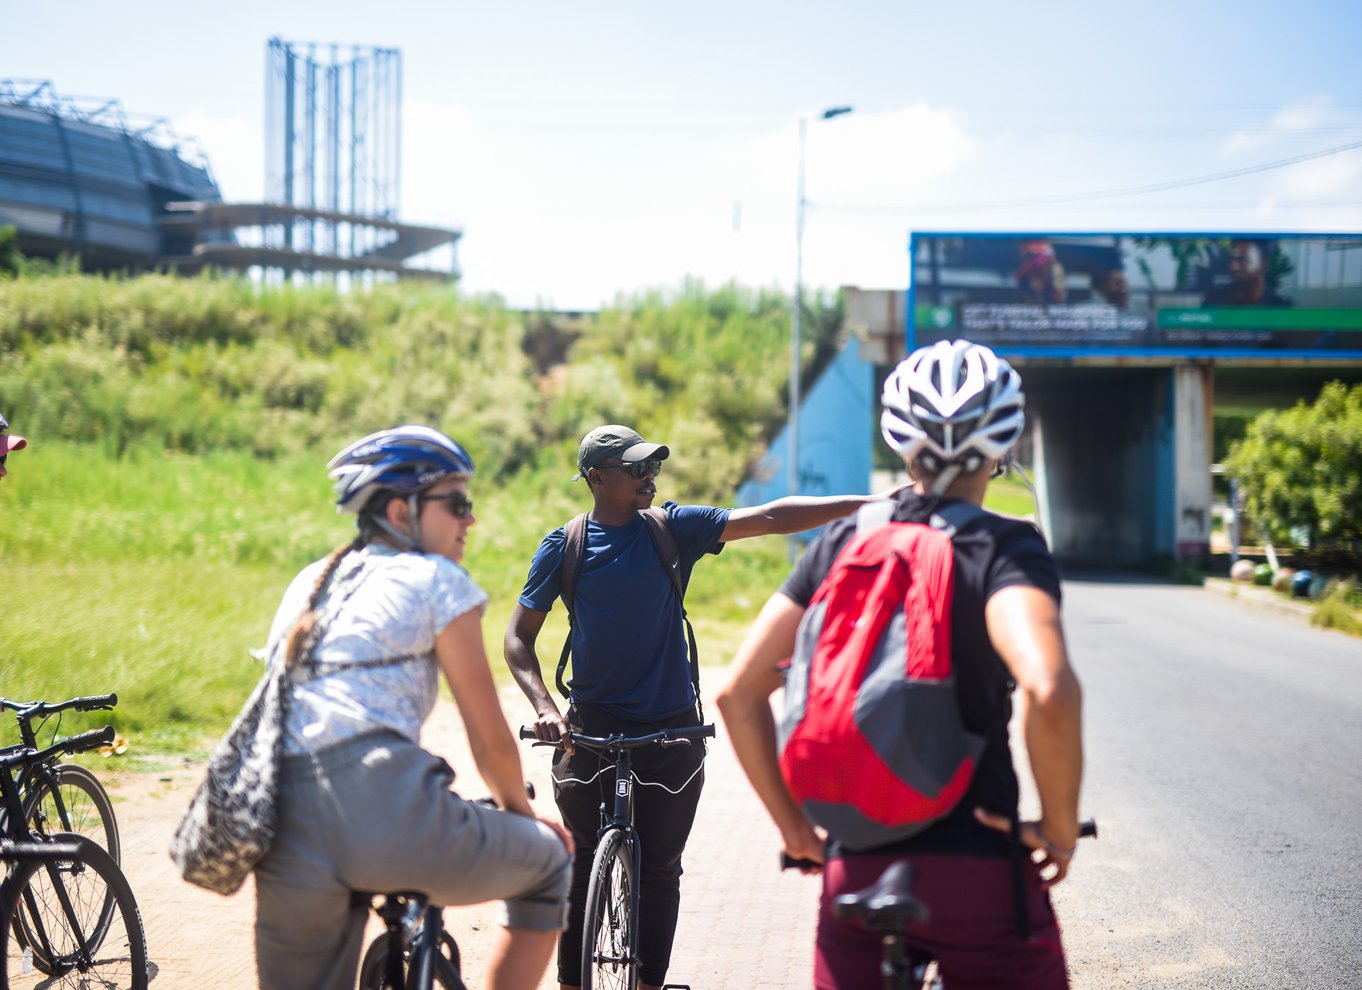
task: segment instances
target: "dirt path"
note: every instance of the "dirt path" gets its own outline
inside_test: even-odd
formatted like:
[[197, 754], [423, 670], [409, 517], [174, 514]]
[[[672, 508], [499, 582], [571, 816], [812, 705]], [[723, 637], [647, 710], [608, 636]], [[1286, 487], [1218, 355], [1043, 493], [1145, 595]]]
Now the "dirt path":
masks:
[[[739, 987], [793, 987], [809, 985], [816, 883], [776, 871], [777, 835], [747, 787], [726, 742], [711, 744], [705, 796], [687, 857], [680, 922], [670, 979], [700, 988]], [[141, 908], [147, 933], [153, 989], [206, 988], [242, 990], [256, 986], [253, 946], [254, 894], [252, 881], [227, 899], [181, 882], [165, 850], [203, 769], [199, 765], [189, 765], [167, 772], [101, 776], [113, 795], [123, 843], [123, 864]], [[455, 767], [461, 794], [483, 794], [454, 706], [443, 699], [427, 725], [423, 743]], [[458, 939], [472, 987], [480, 986], [494, 929], [497, 904], [446, 910], [446, 925]], [[527, 775], [540, 796], [535, 805], [546, 815], [556, 814], [550, 793], [548, 750], [531, 750], [527, 743], [522, 753]], [[512, 721], [526, 714], [523, 698], [511, 690], [502, 699]], [[17, 989], [41, 986], [35, 974], [12, 981]], [[556, 987], [552, 967], [540, 987]], [[370, 917], [371, 933], [379, 924]]]

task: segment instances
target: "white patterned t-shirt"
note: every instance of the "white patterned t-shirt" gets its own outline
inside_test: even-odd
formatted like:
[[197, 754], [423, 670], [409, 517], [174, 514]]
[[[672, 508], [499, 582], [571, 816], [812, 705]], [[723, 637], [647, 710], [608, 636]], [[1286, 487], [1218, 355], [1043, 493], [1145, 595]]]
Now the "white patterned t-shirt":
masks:
[[[421, 726], [432, 710], [438, 694], [438, 666], [433, 653], [436, 638], [453, 619], [486, 603], [487, 595], [459, 565], [440, 555], [396, 551], [378, 543], [345, 556], [318, 605], [321, 639], [313, 656], [319, 665], [291, 688], [285, 739], [285, 754], [304, 754], [376, 729], [390, 729], [418, 743]], [[267, 650], [271, 662], [277, 662], [290, 631], [306, 607], [324, 560], [309, 565], [290, 583], [272, 625]], [[410, 660], [396, 664], [345, 669], [347, 664], [411, 656]]]

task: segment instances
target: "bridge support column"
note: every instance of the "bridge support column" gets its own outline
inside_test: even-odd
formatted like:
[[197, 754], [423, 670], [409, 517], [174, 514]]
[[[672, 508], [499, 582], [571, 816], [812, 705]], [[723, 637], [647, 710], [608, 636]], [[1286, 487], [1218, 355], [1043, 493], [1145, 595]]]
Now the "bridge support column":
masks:
[[1176, 556], [1181, 557], [1201, 557], [1208, 554], [1211, 528], [1211, 477], [1210, 472], [1212, 433], [1213, 368], [1209, 365], [1181, 365], [1172, 369], [1173, 381], [1174, 455]]

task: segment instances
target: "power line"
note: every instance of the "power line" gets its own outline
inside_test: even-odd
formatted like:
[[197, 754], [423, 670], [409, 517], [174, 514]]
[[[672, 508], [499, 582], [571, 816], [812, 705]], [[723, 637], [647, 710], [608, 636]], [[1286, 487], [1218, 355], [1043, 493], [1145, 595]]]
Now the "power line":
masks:
[[1362, 140], [1341, 145], [1280, 160], [1208, 175], [1131, 187], [1070, 194], [1058, 194], [1024, 199], [952, 204], [944, 206], [904, 207], [857, 207], [820, 204], [810, 204], [823, 211], [849, 213], [896, 213], [917, 215], [999, 209], [1081, 202], [1147, 194], [1200, 185], [1278, 169], [1362, 148]]

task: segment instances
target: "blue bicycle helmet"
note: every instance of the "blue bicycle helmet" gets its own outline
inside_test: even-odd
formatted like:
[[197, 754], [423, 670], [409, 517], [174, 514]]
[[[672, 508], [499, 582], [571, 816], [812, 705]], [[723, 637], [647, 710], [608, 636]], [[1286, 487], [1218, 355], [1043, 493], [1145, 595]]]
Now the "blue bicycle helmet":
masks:
[[[360, 515], [375, 496], [385, 492], [407, 497], [413, 501], [420, 492], [448, 478], [473, 476], [475, 469], [472, 459], [460, 444], [438, 431], [418, 425], [406, 425], [365, 436], [342, 450], [328, 462], [328, 472], [334, 482], [337, 510], [342, 513]], [[409, 534], [398, 533], [381, 518], [373, 518], [373, 523], [411, 549], [420, 550], [419, 530]], [[418, 515], [413, 503], [413, 519]]]

